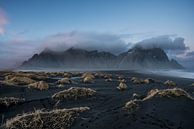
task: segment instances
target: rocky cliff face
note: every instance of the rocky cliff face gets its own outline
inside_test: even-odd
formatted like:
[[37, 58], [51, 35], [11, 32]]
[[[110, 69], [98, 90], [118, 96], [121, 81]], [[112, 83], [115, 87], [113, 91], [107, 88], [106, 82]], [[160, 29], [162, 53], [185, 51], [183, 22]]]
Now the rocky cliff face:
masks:
[[125, 68], [123, 69], [130, 68], [136, 68], [134, 69], [143, 68], [172, 68], [177, 69], [184, 68], [174, 60], [170, 61], [168, 58], [168, 57], [165, 52], [161, 49], [160, 48], [148, 49], [136, 48], [132, 48], [134, 49], [130, 49], [128, 52], [120, 54], [118, 58], [120, 60], [118, 66], [120, 68]]
[[76, 49], [72, 48], [62, 52], [54, 52], [50, 50], [45, 50], [39, 54], [36, 54], [31, 58], [27, 61], [22, 64], [22, 68], [56, 68], [75, 69], [106, 69], [113, 68], [114, 65], [115, 67], [116, 60], [116, 56], [108, 52], [88, 51], [80, 49]]
[[69, 69], [132, 69], [149, 68], [153, 69], [154, 68], [168, 68], [179, 69], [183, 67], [174, 60], [169, 60], [166, 54], [163, 50], [159, 48], [149, 49], [135, 48], [131, 49], [127, 52], [121, 53], [121, 54], [117, 56], [113, 54], [108, 52], [88, 51], [87, 50], [71, 48], [63, 52], [55, 52], [48, 49], [46, 49], [42, 52], [40, 54], [36, 54], [31, 58], [27, 61], [26, 61], [21, 65], [21, 69], [42, 69], [46, 68]]

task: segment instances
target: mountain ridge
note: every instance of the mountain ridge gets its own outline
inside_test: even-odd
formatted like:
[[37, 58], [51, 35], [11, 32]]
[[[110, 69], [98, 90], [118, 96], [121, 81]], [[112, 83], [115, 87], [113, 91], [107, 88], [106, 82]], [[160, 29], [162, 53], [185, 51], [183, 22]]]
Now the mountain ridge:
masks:
[[34, 54], [31, 58], [24, 62], [23, 63], [20, 67], [20, 69], [32, 69], [51, 68], [72, 69], [139, 69], [143, 68], [154, 69], [182, 69], [183, 67], [175, 60], [174, 59], [170, 60], [169, 59], [166, 53], [160, 48], [142, 49], [144, 48], [135, 47], [126, 52], [124, 52], [118, 55], [115, 55], [109, 52], [99, 51], [95, 50], [89, 51], [82, 49], [71, 48], [64, 51], [58, 52], [47, 49], [43, 50], [40, 54]]

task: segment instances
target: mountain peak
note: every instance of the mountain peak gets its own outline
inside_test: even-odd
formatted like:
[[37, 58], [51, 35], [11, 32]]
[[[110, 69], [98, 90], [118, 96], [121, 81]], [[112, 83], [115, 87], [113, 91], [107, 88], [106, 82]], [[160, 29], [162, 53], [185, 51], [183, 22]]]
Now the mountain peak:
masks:
[[49, 48], [48, 47], [44, 49], [41, 53], [49, 53], [54, 52]]
[[79, 52], [77, 53], [82, 52], [86, 52], [86, 50], [78, 48], [76, 48], [72, 47], [68, 49], [64, 52], [71, 52], [69, 53], [74, 52]]
[[146, 49], [138, 47], [133, 48], [128, 51], [123, 53], [118, 56], [112, 54], [108, 52], [98, 52], [97, 50], [89, 51], [83, 49], [79, 49], [75, 48], [72, 47], [63, 52], [56, 52], [51, 50], [47, 48], [40, 54], [36, 54], [22, 65], [23, 68], [53, 68], [74, 69], [133, 69], [150, 68], [148, 69], [159, 68], [172, 68], [174, 69], [179, 68], [183, 68], [174, 60], [169, 61], [168, 57], [164, 51], [163, 49], [157, 48]]

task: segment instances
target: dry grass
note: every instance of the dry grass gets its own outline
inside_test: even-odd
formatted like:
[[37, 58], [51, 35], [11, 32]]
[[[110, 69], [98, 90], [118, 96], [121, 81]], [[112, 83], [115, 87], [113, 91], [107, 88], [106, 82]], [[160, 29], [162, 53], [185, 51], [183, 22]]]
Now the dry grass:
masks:
[[26, 100], [22, 98], [8, 97], [3, 97], [5, 98], [0, 98], [0, 106], [4, 106], [8, 107], [12, 105], [15, 105], [21, 103], [25, 101]]
[[36, 82], [28, 85], [28, 88], [33, 88], [41, 90], [48, 90], [49, 86], [46, 82], [42, 81], [38, 81], [40, 82]]
[[138, 99], [137, 101], [137, 99], [131, 100], [130, 101], [126, 103], [124, 108], [130, 111], [134, 111], [134, 109], [136, 109], [140, 107], [140, 103], [144, 102], [153, 98], [160, 98], [164, 97], [171, 98], [175, 98], [184, 97], [189, 99], [194, 100], [187, 92], [180, 88], [175, 88], [171, 89], [166, 89], [162, 90], [154, 89], [150, 91], [149, 91], [146, 97], [142, 99]]
[[59, 84], [71, 84], [72, 82], [72, 80], [66, 77], [62, 79], [57, 82]]
[[172, 87], [176, 86], [176, 83], [172, 81], [168, 80], [164, 82], [164, 85]]
[[36, 110], [35, 112], [30, 113], [26, 113], [15, 117], [9, 120], [7, 120], [5, 125], [6, 129], [69, 129], [75, 120], [79, 113], [84, 112], [90, 109], [89, 107], [78, 107], [80, 108], [62, 109], [58, 109], [47, 112], [49, 111], [46, 111], [44, 112], [40, 110]]
[[84, 88], [76, 87], [72, 87], [66, 90], [62, 91], [61, 91], [57, 93], [56, 93], [51, 97], [54, 99], [58, 100], [67, 99], [71, 99], [76, 100], [82, 98], [90, 97], [96, 94], [96, 91], [90, 88]]
[[132, 77], [131, 80], [133, 83], [134, 84], [146, 84], [155, 83], [155, 80], [150, 78], [144, 79], [145, 80], [141, 79], [140, 79], [136, 77]]
[[126, 81], [123, 79], [119, 81], [121, 82], [120, 83], [118, 87], [116, 88], [122, 91], [127, 89]]
[[35, 73], [31, 72], [25, 73], [27, 72], [14, 72], [12, 73], [7, 73], [5, 77], [6, 80], [8, 80], [14, 77], [27, 77], [34, 80], [43, 80], [48, 78], [48, 77], [45, 73], [41, 72]]
[[107, 79], [112, 78], [112, 74], [105, 74], [104, 77], [104, 79]]
[[68, 78], [72, 77], [72, 74], [70, 73], [64, 73], [63, 76], [64, 78]]
[[59, 88], [62, 88], [66, 86], [62, 84], [60, 84], [56, 86]]
[[36, 81], [27, 77], [24, 77], [16, 76], [9, 79], [8, 77], [5, 81], [4, 79], [4, 82], [7, 86], [8, 85], [27, 85], [33, 83], [37, 82]]
[[83, 82], [86, 83], [93, 83], [94, 81], [94, 79], [92, 77], [88, 76], [84, 78], [83, 77]]
[[134, 100], [130, 100], [130, 101], [126, 103], [124, 108], [131, 112], [137, 109], [138, 107], [139, 109], [139, 106], [138, 101]]
[[112, 82], [112, 78], [108, 78], [104, 80], [107, 82]]
[[89, 77], [93, 79], [96, 77], [91, 73], [84, 73], [82, 76], [82, 78]]
[[154, 97], [166, 97], [170, 98], [179, 97], [185, 97], [193, 100], [193, 98], [184, 90], [180, 88], [175, 88], [171, 89], [167, 89], [161, 90], [156, 89], [152, 90], [149, 92], [148, 93], [147, 97], [144, 98], [143, 101], [147, 100]]
[[60, 77], [64, 76], [64, 72], [48, 72], [47, 75], [51, 77], [59, 77], [60, 75]]
[[96, 78], [104, 78], [105, 74], [104, 73], [96, 72], [93, 74], [95, 77]]
[[82, 76], [84, 84], [85, 83], [93, 83], [95, 78], [95, 76], [91, 73], [84, 73]]
[[133, 84], [147, 84], [154, 83], [157, 82], [153, 79], [152, 78], [142, 79], [136, 77], [132, 77], [131, 80]]
[[145, 81], [136, 77], [132, 77], [131, 80], [133, 83], [134, 84], [143, 84], [144, 82]]
[[119, 75], [116, 77], [120, 80], [124, 79], [124, 76], [123, 75]]
[[155, 80], [150, 78], [145, 79], [143, 80], [144, 84], [156, 83], [155, 82]]
[[138, 99], [139, 100], [142, 96], [136, 93], [133, 93], [133, 99]]

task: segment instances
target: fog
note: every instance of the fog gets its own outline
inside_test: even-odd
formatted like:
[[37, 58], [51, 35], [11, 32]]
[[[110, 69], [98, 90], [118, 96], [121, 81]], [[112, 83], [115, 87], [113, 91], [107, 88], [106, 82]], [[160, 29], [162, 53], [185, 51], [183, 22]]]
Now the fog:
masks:
[[141, 73], [152, 74], [160, 75], [165, 76], [175, 77], [186, 78], [194, 79], [194, 71], [183, 69], [185, 70], [168, 70], [170, 69], [166, 70], [162, 69], [164, 70], [138, 70], [137, 72]]
[[119, 35], [108, 33], [90, 32], [85, 32], [71, 31], [73, 32], [61, 33], [57, 33], [59, 34], [49, 36], [43, 39], [41, 47], [42, 49], [47, 48], [48, 48], [55, 51], [64, 51], [72, 47], [75, 48], [84, 49], [90, 51], [90, 50], [94, 50], [110, 52], [114, 54], [118, 54], [122, 52], [127, 51], [131, 46], [131, 44], [130, 43], [126, 43], [124, 40], [123, 41]]
[[[187, 67], [192, 68], [193, 64], [193, 55], [192, 51], [188, 53], [189, 47], [185, 43], [184, 38], [180, 37], [173, 37], [170, 35], [163, 35], [143, 40], [141, 42], [133, 43], [127, 42], [118, 34], [109, 33], [91, 32], [85, 32], [74, 31], [70, 32], [67, 32], [50, 35], [38, 40], [28, 40], [20, 39], [8, 41], [1, 41], [0, 54], [0, 69], [10, 68], [14, 68], [20, 65], [23, 61], [27, 60], [31, 57], [36, 53], [40, 53], [42, 51], [46, 48], [56, 51], [64, 51], [72, 47], [77, 48], [88, 50], [93, 50], [104, 51], [112, 53], [117, 55], [123, 52], [127, 52], [132, 47], [140, 46], [143, 48], [153, 48], [157, 47], [165, 50], [170, 58], [174, 58], [178, 61], [183, 65]], [[182, 54], [183, 59], [178, 56]]]

